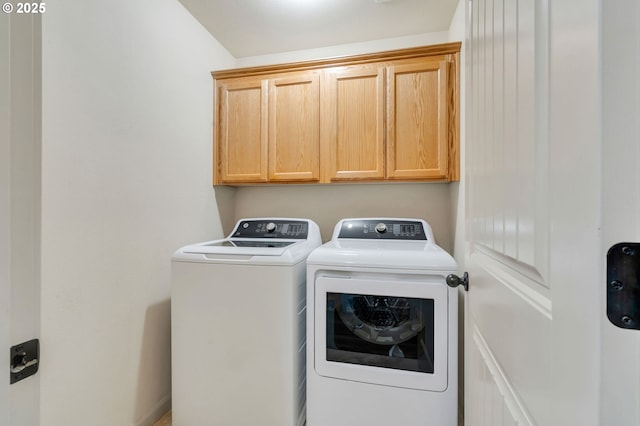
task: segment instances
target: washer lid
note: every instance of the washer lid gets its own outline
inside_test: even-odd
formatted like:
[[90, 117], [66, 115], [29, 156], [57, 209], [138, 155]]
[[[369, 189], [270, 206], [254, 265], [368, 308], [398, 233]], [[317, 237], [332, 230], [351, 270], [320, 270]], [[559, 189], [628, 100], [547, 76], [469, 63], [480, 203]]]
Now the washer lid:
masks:
[[177, 262], [224, 264], [266, 265], [279, 266], [290, 266], [303, 262], [311, 251], [318, 246], [318, 243], [310, 240], [286, 241], [271, 241], [278, 247], [270, 247], [266, 246], [269, 242], [263, 240], [259, 242], [243, 240], [239, 243], [251, 246], [239, 246], [237, 240], [225, 239], [184, 246], [173, 254], [172, 261]]
[[204, 254], [215, 255], [220, 254], [242, 256], [280, 256], [292, 245], [301, 243], [304, 241], [289, 241], [261, 239], [252, 240], [234, 239], [224, 239], [190, 245], [182, 248], [182, 253], [189, 254]]
[[233, 231], [227, 238], [188, 245], [177, 250], [172, 257], [172, 261], [185, 262], [214, 263], [243, 263], [257, 265], [294, 265], [304, 260], [312, 250], [321, 245], [321, 238], [320, 231], [316, 223], [308, 219], [290, 218], [245, 218], [238, 221]]
[[286, 247], [295, 243], [294, 241], [285, 241], [253, 240], [226, 239], [228, 240], [225, 240], [216, 241], [202, 245], [205, 247], [245, 247], [254, 248], [258, 247], [271, 248], [279, 248]]

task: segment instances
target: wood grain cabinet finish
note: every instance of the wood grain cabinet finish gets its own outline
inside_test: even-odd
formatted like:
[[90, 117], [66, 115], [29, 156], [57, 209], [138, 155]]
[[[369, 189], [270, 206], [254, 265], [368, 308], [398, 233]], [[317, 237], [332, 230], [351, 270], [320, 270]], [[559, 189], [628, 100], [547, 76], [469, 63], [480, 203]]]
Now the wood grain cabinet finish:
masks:
[[320, 116], [319, 76], [316, 71], [293, 73], [285, 77], [269, 79], [269, 102], [268, 173], [269, 181], [306, 181], [317, 182], [319, 178], [319, 166], [320, 132], [319, 124]]
[[216, 174], [217, 180], [221, 183], [267, 182], [267, 149], [268, 145], [267, 132], [267, 84], [260, 80], [250, 81], [231, 81], [219, 82], [218, 91], [217, 150]]
[[379, 179], [384, 179], [384, 98], [384, 67], [380, 65], [355, 66], [331, 68], [324, 72], [323, 86], [322, 121], [322, 146], [323, 182], [337, 181]]
[[448, 143], [448, 102], [447, 95], [449, 84], [448, 62], [445, 57], [437, 56], [429, 58], [399, 62], [388, 66], [387, 91], [388, 95], [387, 108], [387, 177], [391, 179], [446, 179], [448, 175], [449, 160]]
[[458, 67], [460, 42], [333, 59], [222, 71], [211, 73], [216, 81], [215, 150], [214, 184], [291, 183], [319, 183], [373, 181], [451, 181], [459, 179], [459, 71]]
[[317, 71], [293, 73], [268, 79], [262, 78], [246, 78], [223, 80], [216, 83], [218, 96], [216, 128], [217, 154], [214, 183], [231, 184], [270, 182], [319, 181], [319, 76]]

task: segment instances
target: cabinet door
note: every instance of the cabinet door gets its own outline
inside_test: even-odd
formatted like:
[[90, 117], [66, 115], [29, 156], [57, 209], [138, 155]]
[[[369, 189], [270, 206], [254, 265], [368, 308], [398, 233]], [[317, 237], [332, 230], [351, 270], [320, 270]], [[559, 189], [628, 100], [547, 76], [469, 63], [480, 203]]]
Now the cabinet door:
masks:
[[322, 160], [323, 181], [329, 182], [343, 180], [384, 179], [384, 66], [380, 65], [360, 66], [338, 67], [325, 71], [323, 83], [322, 119], [321, 136], [323, 153]]
[[318, 72], [306, 72], [292, 73], [285, 77], [269, 79], [269, 181], [319, 181], [319, 76]]
[[387, 177], [391, 179], [446, 179], [448, 174], [448, 61], [442, 55], [413, 61], [399, 62], [388, 66], [387, 90]]
[[244, 80], [222, 82], [218, 84], [218, 109], [216, 178], [213, 183], [239, 183], [262, 182], [267, 181], [267, 85], [260, 79], [248, 81]]

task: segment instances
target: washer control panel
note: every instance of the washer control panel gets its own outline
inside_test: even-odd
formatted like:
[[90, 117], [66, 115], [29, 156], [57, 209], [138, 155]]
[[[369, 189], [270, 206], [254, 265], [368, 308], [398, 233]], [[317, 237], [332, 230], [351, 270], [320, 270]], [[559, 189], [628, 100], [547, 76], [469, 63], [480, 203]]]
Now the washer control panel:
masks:
[[427, 240], [424, 228], [422, 222], [418, 221], [397, 220], [389, 219], [355, 219], [353, 220], [343, 220], [338, 237], [339, 238], [364, 239], [385, 239], [408, 240]]
[[265, 219], [258, 219], [256, 220], [241, 220], [237, 225], [232, 235], [233, 238], [267, 238], [271, 239], [275, 238], [284, 239], [306, 239], [308, 234], [308, 222], [304, 221], [275, 220]]

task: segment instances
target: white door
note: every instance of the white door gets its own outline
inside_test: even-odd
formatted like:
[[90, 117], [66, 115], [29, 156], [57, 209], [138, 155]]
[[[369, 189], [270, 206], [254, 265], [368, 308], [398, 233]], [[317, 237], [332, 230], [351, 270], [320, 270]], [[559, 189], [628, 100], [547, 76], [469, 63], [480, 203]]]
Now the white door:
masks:
[[0, 426], [37, 426], [39, 422], [39, 373], [10, 386], [9, 361], [9, 347], [39, 337], [39, 284], [40, 152], [40, 33], [40, 19], [35, 16], [0, 13], [0, 360]]
[[[601, 255], [603, 259], [609, 247], [620, 242], [640, 242], [640, 23], [640, 3], [636, 0], [602, 1], [603, 15], [603, 133], [603, 245]], [[603, 318], [602, 346], [603, 350], [602, 371], [602, 425], [640, 425], [640, 330], [627, 330], [616, 327]], [[605, 276], [602, 288], [604, 292]]]
[[466, 298], [465, 352], [465, 425], [517, 425], [566, 426], [610, 425], [623, 423], [600, 423], [600, 369], [602, 312], [601, 187], [600, 53], [599, 48], [600, 0], [468, 0], [466, 57], [467, 109], [466, 131], [468, 258], [470, 288]]

